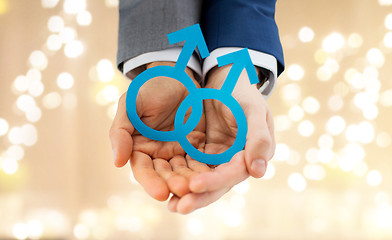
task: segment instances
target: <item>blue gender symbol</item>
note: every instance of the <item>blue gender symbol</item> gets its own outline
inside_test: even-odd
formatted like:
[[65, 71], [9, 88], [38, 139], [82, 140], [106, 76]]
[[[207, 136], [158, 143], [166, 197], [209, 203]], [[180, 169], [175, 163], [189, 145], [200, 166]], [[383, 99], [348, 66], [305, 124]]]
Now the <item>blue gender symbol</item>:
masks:
[[[128, 117], [135, 128], [144, 136], [153, 140], [162, 141], [178, 141], [186, 153], [195, 160], [208, 164], [216, 165], [230, 161], [233, 156], [244, 148], [246, 142], [247, 126], [246, 117], [240, 105], [231, 94], [242, 71], [246, 68], [251, 84], [258, 84], [258, 78], [247, 49], [243, 49], [220, 57], [218, 59], [218, 66], [222, 66], [232, 64], [231, 69], [221, 89], [201, 88], [197, 88], [190, 77], [186, 74], [185, 69], [193, 53], [197, 47], [202, 58], [209, 56], [209, 52], [200, 28], [199, 23], [172, 33], [168, 34], [169, 43], [174, 44], [182, 41], [186, 41], [182, 50], [174, 67], [172, 66], [157, 66], [146, 70], [140, 74], [133, 80], [129, 86], [126, 99], [126, 105]], [[174, 130], [170, 131], [158, 131], [151, 128], [142, 122], [137, 113], [136, 106], [136, 98], [141, 87], [150, 79], [161, 76], [175, 79], [180, 82], [185, 86], [189, 93], [177, 110], [174, 123]], [[222, 153], [216, 154], [207, 154], [199, 151], [187, 140], [186, 136], [198, 125], [203, 113], [203, 99], [215, 99], [220, 101], [230, 109], [236, 121], [238, 127], [236, 138], [232, 146]], [[192, 106], [192, 110], [188, 120], [184, 123], [186, 111]]]

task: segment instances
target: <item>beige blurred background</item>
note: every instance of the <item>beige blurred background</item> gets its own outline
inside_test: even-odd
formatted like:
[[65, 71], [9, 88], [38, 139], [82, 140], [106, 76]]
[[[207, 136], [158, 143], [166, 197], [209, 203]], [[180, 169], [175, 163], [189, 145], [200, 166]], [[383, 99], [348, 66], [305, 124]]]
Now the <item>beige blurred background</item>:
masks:
[[165, 204], [151, 199], [133, 179], [128, 166], [118, 170], [113, 166], [108, 131], [115, 111], [117, 97], [125, 91], [129, 83], [115, 68], [118, 15], [117, 0], [0, 0], [0, 199], [0, 239], [228, 239], [392, 239], [392, 145], [392, 0], [282, 0], [278, 1], [276, 17], [285, 53], [286, 67], [269, 102], [275, 117], [277, 147], [274, 159], [270, 162], [266, 178], [259, 180], [250, 179], [238, 185], [216, 203], [186, 216], [170, 213]]

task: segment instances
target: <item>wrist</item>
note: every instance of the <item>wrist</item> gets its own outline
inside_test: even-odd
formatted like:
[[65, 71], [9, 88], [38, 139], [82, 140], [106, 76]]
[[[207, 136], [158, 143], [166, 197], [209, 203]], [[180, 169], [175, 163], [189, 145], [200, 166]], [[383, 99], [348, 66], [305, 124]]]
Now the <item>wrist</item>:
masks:
[[[152, 68], [158, 66], [170, 66], [174, 67], [176, 64], [176, 62], [162, 61], [155, 61], [157, 62], [153, 62], [146, 64], [146, 69]], [[185, 71], [191, 79], [195, 81], [195, 73], [191, 68], [187, 67], [186, 67]]]
[[[227, 65], [220, 67], [215, 67], [210, 70], [207, 75], [208, 80], [206, 86], [207, 87], [219, 89], [223, 85], [226, 78], [229, 73], [232, 66], [232, 64], [229, 65]], [[245, 86], [251, 87], [252, 89], [254, 88], [258, 90], [262, 85], [263, 83], [265, 83], [260, 81], [260, 83], [251, 85], [247, 74], [244, 70], [239, 77], [236, 86], [240, 85]], [[260, 77], [261, 73], [259, 68], [255, 67], [256, 72], [260, 79]]]

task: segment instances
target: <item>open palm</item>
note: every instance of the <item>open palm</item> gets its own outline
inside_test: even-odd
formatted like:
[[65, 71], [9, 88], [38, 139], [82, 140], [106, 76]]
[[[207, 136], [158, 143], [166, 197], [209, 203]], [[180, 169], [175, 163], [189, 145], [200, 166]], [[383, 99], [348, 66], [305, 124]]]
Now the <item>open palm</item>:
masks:
[[[240, 104], [247, 118], [248, 130], [245, 149], [237, 153], [229, 162], [219, 165], [211, 171], [199, 174], [190, 180], [190, 188], [191, 192], [182, 197], [173, 196], [169, 203], [169, 208], [173, 211], [177, 211], [183, 213], [188, 213], [194, 210], [208, 205], [220, 198], [235, 185], [249, 177], [249, 175], [256, 177], [262, 177], [266, 169], [267, 161], [271, 159], [273, 155], [275, 147], [272, 115], [265, 100], [256, 87], [250, 84], [248, 77], [245, 70], [240, 76], [232, 95]], [[212, 154], [220, 153], [225, 151], [234, 143], [237, 133], [237, 124], [235, 119], [229, 108], [222, 103], [216, 100], [205, 100], [204, 104], [206, 119], [206, 136], [205, 153]], [[222, 86], [230, 70], [230, 66], [224, 66], [213, 70], [209, 75], [208, 82], [206, 87], [211, 88], [220, 89]]]
[[[189, 192], [189, 183], [188, 179], [199, 172], [209, 171], [211, 169], [206, 165], [190, 159], [191, 164], [186, 163], [186, 154], [178, 142], [164, 142], [152, 140], [141, 135], [132, 125], [128, 118], [126, 111], [126, 92], [120, 97], [117, 113], [112, 126], [110, 134], [116, 167], [122, 167], [130, 160], [133, 173], [136, 179], [153, 198], [162, 201], [167, 199], [170, 192], [178, 196], [182, 196]], [[137, 112], [141, 120], [148, 126], [159, 131], [170, 131], [174, 129], [174, 120], [176, 112], [179, 106], [188, 94], [187, 90], [181, 83], [172, 79], [164, 77], [158, 77], [150, 80], [143, 85], [138, 94], [136, 104]], [[204, 114], [198, 125], [188, 136], [190, 143], [197, 148], [203, 148], [205, 140], [205, 121]], [[162, 64], [167, 65], [172, 65], [168, 63], [153, 63], [146, 66], [149, 68]], [[193, 78], [193, 73], [187, 69], [188, 74]], [[190, 110], [186, 115], [185, 119], [189, 118]]]

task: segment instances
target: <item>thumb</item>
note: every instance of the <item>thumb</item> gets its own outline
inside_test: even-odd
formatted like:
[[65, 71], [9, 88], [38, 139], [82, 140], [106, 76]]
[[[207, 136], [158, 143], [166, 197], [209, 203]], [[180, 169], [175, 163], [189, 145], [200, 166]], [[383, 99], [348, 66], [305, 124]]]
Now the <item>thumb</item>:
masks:
[[126, 92], [120, 98], [118, 104], [117, 112], [113, 121], [110, 131], [109, 136], [111, 141], [113, 153], [114, 161], [114, 165], [117, 167], [121, 167], [125, 165], [128, 161], [132, 153], [133, 144], [132, 135], [134, 131], [134, 128], [130, 121], [129, 121], [126, 109]]
[[247, 108], [245, 112], [246, 118], [247, 116], [248, 128], [247, 141], [245, 147], [245, 159], [248, 171], [250, 175], [256, 178], [260, 178], [265, 174], [267, 167], [267, 163], [272, 157], [274, 153], [275, 149], [275, 144], [274, 137], [271, 131], [273, 131], [273, 125], [269, 126], [269, 121], [267, 120], [269, 112], [268, 106], [258, 105], [252, 105]]

